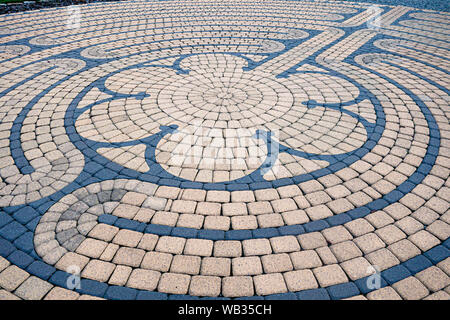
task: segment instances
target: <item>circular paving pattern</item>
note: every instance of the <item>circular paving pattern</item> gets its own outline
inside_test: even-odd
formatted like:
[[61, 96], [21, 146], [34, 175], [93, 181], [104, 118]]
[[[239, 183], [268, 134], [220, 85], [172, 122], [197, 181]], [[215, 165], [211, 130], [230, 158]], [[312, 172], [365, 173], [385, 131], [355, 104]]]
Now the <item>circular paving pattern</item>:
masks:
[[125, 1], [49, 9], [0, 16], [0, 298], [79, 299], [98, 297], [112, 299], [245, 298], [260, 299], [450, 299], [450, 186], [449, 65], [450, 13], [405, 7], [334, 1], [202, 2], [167, 1]]

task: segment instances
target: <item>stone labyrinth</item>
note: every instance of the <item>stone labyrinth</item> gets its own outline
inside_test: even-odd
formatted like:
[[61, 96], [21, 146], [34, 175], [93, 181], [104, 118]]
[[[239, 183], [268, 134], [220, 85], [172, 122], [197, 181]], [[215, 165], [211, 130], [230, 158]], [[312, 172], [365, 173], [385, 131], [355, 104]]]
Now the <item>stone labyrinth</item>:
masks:
[[450, 203], [449, 13], [399, 6], [333, 1], [121, 1], [0, 15], [0, 298], [47, 299], [185, 299], [189, 298], [312, 299], [450, 299]]

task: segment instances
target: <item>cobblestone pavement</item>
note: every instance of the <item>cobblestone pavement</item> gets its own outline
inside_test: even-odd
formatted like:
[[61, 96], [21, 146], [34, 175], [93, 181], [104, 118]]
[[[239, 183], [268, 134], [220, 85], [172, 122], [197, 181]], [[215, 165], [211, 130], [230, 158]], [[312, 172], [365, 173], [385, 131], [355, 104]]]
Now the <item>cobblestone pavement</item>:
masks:
[[333, 1], [133, 1], [101, 3], [0, 15], [0, 299], [171, 299], [190, 298], [321, 299], [450, 299], [450, 212], [449, 13], [399, 6]]

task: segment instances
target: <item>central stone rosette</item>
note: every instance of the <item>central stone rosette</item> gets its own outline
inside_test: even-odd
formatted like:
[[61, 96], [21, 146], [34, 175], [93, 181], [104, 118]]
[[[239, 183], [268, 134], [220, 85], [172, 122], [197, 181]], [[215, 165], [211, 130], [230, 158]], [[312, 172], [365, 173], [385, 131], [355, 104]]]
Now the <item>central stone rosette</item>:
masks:
[[[353, 117], [339, 111], [321, 107], [309, 108], [303, 103], [312, 100], [321, 103], [335, 103], [355, 99], [360, 92], [354, 85], [340, 78], [316, 72], [294, 74], [287, 78], [276, 78], [275, 74], [260, 68], [247, 71], [247, 60], [239, 56], [227, 54], [205, 54], [187, 57], [180, 62], [179, 68], [159, 66], [152, 66], [122, 71], [108, 78], [105, 83], [107, 88], [118, 93], [132, 96], [97, 104], [82, 114], [77, 121], [78, 132], [86, 138], [103, 142], [118, 143], [141, 139], [159, 132], [160, 126], [177, 125], [177, 130], [165, 135], [156, 146], [155, 159], [167, 172], [188, 180], [202, 182], [221, 182], [234, 180], [246, 176], [260, 167], [268, 156], [267, 142], [254, 134], [259, 130], [270, 131], [272, 138], [290, 148], [316, 154], [332, 154], [343, 153], [361, 146], [366, 138], [364, 127]], [[283, 164], [308, 160], [283, 156]], [[144, 158], [145, 146], [133, 148], [134, 154]], [[305, 172], [325, 166], [322, 160], [313, 165], [309, 164]], [[97, 151], [110, 158], [110, 150], [104, 148]], [[144, 98], [132, 98], [142, 92], [146, 94]], [[141, 165], [138, 171], [145, 171], [148, 167]], [[291, 176], [301, 172], [297, 169], [291, 172]], [[130, 152], [129, 146], [123, 152]]]

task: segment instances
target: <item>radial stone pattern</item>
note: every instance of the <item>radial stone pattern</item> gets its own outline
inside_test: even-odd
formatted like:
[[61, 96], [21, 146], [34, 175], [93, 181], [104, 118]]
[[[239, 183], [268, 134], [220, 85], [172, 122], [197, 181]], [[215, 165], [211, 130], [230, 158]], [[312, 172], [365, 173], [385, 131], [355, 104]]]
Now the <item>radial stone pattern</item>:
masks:
[[81, 299], [97, 297], [111, 299], [247, 298], [258, 299], [450, 299], [450, 225], [449, 202], [450, 196], [449, 13], [401, 6], [335, 1], [204, 1], [121, 1], [0, 15], [0, 299]]

